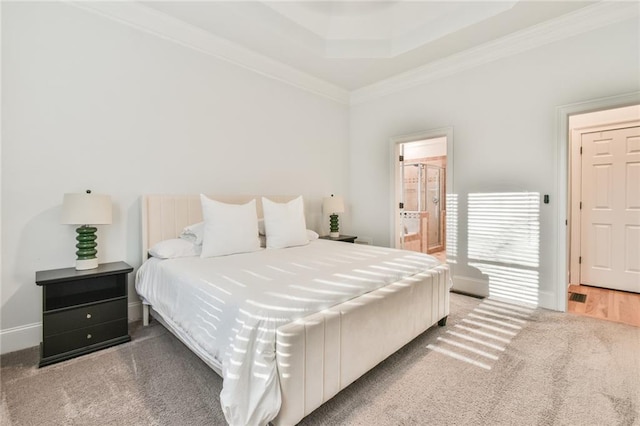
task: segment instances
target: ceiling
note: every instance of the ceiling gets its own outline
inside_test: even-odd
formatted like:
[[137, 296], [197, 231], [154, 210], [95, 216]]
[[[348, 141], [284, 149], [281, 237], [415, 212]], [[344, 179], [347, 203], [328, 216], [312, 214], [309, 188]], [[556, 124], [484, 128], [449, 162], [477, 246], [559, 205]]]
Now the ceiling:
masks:
[[139, 3], [214, 35], [349, 91], [355, 90], [407, 71], [498, 39], [593, 4], [596, 1], [477, 1], [409, 1], [405, 0], [385, 1], [301, 1], [153, 1]]

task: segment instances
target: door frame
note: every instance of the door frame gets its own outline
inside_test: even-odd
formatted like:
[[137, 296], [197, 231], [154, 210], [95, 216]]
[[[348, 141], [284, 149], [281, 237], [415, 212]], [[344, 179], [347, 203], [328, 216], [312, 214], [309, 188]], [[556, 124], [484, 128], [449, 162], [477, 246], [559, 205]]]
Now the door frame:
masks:
[[557, 186], [556, 191], [558, 199], [556, 214], [557, 222], [553, 230], [558, 237], [556, 261], [553, 275], [556, 276], [556, 311], [567, 312], [567, 295], [569, 283], [570, 261], [570, 228], [569, 224], [571, 207], [570, 190], [569, 185], [570, 181], [569, 176], [570, 170], [569, 166], [571, 143], [569, 124], [569, 116], [640, 104], [640, 91], [630, 92], [630, 93], [569, 104], [556, 107], [556, 168], [555, 178]]
[[[414, 133], [397, 136], [390, 139], [390, 143], [391, 153], [390, 157], [391, 165], [390, 187], [392, 192], [389, 197], [393, 202], [390, 207], [390, 229], [389, 246], [396, 248], [401, 247], [401, 226], [399, 204], [402, 198], [401, 169], [398, 159], [401, 151], [401, 144], [421, 141], [427, 139], [432, 139], [445, 136], [447, 145], [446, 182], [446, 194], [454, 193], [454, 186], [453, 171], [454, 159], [453, 126], [448, 126]], [[445, 235], [448, 235], [448, 230], [445, 229]]]

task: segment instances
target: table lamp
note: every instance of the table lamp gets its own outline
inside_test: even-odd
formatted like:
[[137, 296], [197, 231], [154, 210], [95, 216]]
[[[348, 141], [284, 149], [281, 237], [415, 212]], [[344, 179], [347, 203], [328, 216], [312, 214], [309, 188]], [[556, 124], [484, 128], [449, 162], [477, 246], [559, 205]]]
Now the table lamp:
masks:
[[344, 202], [343, 197], [339, 196], [334, 196], [332, 193], [331, 197], [327, 197], [323, 199], [323, 210], [325, 214], [329, 214], [330, 220], [330, 237], [335, 238], [340, 236], [339, 232], [338, 215], [337, 213], [341, 213], [344, 212]]
[[84, 193], [64, 193], [61, 224], [81, 225], [76, 230], [78, 234], [76, 238], [78, 242], [76, 245], [77, 250], [76, 270], [84, 270], [93, 269], [98, 267], [96, 235], [97, 228], [93, 225], [112, 224], [112, 210], [111, 199], [109, 195], [92, 194], [90, 189]]

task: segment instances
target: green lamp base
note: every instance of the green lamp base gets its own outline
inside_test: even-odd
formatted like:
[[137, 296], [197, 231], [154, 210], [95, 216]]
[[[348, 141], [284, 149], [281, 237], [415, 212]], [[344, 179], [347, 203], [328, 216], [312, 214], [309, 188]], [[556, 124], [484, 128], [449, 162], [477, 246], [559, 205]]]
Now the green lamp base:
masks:
[[96, 232], [98, 228], [84, 225], [76, 229], [78, 235], [75, 239], [79, 242], [75, 245], [78, 250], [76, 253], [77, 257], [75, 270], [83, 270], [94, 269], [98, 267], [98, 263], [96, 245], [97, 247], [96, 238], [97, 240]]
[[330, 237], [335, 238], [339, 237], [339, 232], [338, 215], [336, 214], [332, 214], [328, 217], [330, 217]]

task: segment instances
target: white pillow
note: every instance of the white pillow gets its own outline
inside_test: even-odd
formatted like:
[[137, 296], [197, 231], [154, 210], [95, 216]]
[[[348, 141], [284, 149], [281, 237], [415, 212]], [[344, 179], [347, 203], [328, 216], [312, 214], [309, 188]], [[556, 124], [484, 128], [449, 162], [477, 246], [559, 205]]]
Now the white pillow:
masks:
[[201, 251], [201, 247], [183, 239], [175, 238], [177, 239], [170, 239], [158, 242], [147, 251], [151, 256], [162, 259], [167, 259], [183, 257], [199, 256]]
[[302, 196], [301, 196], [287, 203], [276, 203], [266, 198], [262, 198], [264, 216], [265, 230], [267, 241], [267, 248], [283, 248], [308, 244], [309, 240], [307, 233], [304, 212], [304, 208]]
[[319, 238], [319, 234], [312, 230], [308, 229], [306, 231], [308, 240], [311, 241], [317, 240]]
[[256, 205], [255, 199], [243, 205], [233, 204], [228, 204], [212, 200], [201, 194], [202, 211], [204, 220], [204, 232], [201, 257], [209, 257], [256, 251], [260, 249], [257, 220]]
[[202, 244], [204, 232], [204, 222], [198, 222], [200, 223], [193, 224], [186, 227], [181, 232], [179, 237], [183, 239], [191, 242], [198, 245]]

